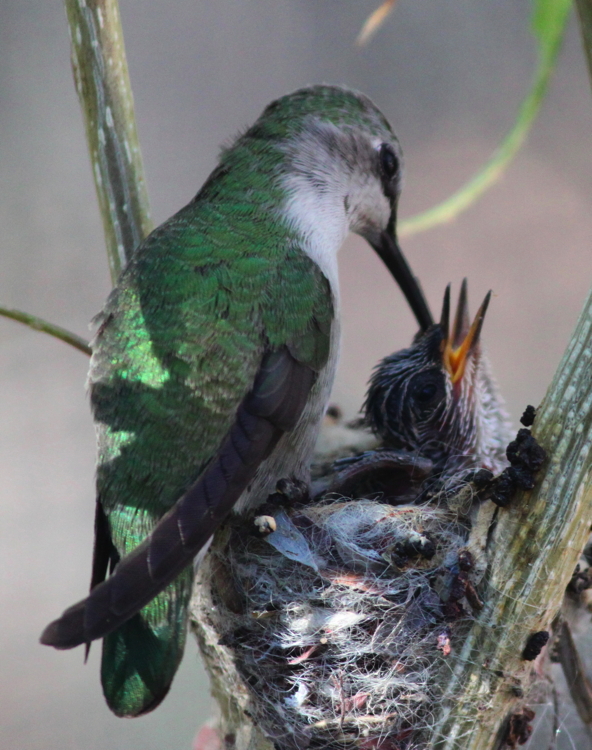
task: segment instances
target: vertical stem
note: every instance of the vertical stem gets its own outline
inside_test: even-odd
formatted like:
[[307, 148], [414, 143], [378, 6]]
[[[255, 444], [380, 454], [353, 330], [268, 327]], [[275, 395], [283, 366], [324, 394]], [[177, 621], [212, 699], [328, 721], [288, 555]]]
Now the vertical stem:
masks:
[[133, 250], [152, 228], [148, 199], [134, 117], [134, 109], [117, 0], [64, 0], [70, 31], [73, 69], [77, 92], [83, 111], [94, 179], [105, 233], [111, 277], [114, 283]]
[[575, 4], [577, 9], [581, 34], [589, 72], [592, 84], [592, 0], [576, 0]]

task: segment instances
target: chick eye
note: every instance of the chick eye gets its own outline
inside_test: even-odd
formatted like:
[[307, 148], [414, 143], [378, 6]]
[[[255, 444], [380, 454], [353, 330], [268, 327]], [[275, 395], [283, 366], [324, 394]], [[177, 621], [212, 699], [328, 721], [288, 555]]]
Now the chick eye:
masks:
[[433, 399], [436, 394], [437, 390], [437, 386], [433, 383], [427, 383], [417, 391], [414, 395], [415, 400], [421, 403], [426, 403]]
[[435, 370], [421, 373], [414, 377], [411, 382], [409, 388], [409, 394], [416, 405], [423, 409], [435, 407], [440, 402], [444, 395], [444, 385], [442, 376], [440, 372]]
[[399, 161], [391, 145], [387, 143], [383, 143], [380, 147], [379, 153], [380, 169], [386, 181], [390, 181], [397, 173], [399, 169]]

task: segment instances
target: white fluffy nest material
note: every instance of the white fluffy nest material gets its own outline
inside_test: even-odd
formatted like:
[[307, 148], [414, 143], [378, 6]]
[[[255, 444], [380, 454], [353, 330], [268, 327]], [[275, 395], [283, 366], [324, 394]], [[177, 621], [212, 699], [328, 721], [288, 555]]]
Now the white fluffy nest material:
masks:
[[446, 662], [460, 625], [470, 619], [470, 609], [458, 580], [467, 580], [467, 529], [448, 511], [437, 507], [392, 506], [366, 500], [325, 502], [288, 511], [280, 508], [258, 525], [276, 529], [266, 536], [257, 535], [256, 523], [233, 519], [211, 550], [211, 621], [223, 645], [229, 649], [237, 669], [250, 693], [249, 715], [279, 749], [328, 748], [361, 748], [365, 750], [406, 750], [421, 748], [444, 675], [451, 670]]

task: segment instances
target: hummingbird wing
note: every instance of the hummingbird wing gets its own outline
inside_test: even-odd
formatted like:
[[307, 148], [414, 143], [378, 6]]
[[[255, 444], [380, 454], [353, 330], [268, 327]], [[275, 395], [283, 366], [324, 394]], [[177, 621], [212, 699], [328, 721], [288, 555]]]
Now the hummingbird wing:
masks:
[[[42, 643], [66, 649], [104, 636], [102, 685], [111, 708], [120, 715], [137, 715], [155, 707], [166, 693], [182, 654], [193, 574], [192, 560], [226, 515], [282, 435], [297, 424], [317, 374], [327, 360], [333, 310], [330, 286], [320, 270], [295, 244], [267, 230], [254, 254], [251, 233], [217, 220], [216, 236], [195, 235], [194, 217], [186, 218], [190, 207], [151, 235], [131, 262], [108, 303], [95, 343], [90, 377], [92, 403], [98, 430], [97, 511], [93, 588], [89, 597], [70, 608], [43, 632]], [[111, 577], [101, 583], [110, 565], [114, 569]], [[286, 249], [277, 253], [282, 239]]]
[[65, 611], [61, 618], [48, 626], [42, 637], [42, 643], [60, 648], [71, 648], [111, 633], [148, 603], [188, 565], [226, 516], [254, 476], [259, 465], [271, 452], [284, 432], [293, 429], [301, 415], [316, 376], [314, 369], [297, 361], [286, 347], [265, 354], [252, 389], [242, 401], [237, 411], [236, 418], [220, 449], [198, 480], [162, 518], [148, 537], [119, 562], [111, 577], [94, 587], [87, 598]]

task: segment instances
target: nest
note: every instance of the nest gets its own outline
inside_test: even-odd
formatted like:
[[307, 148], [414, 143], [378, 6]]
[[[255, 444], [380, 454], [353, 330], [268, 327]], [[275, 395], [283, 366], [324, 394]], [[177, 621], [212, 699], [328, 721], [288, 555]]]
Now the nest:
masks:
[[247, 697], [242, 709], [279, 750], [308, 748], [406, 750], [424, 747], [449, 666], [446, 659], [480, 603], [475, 590], [478, 576], [472, 553], [467, 548], [469, 525], [447, 507], [385, 504], [379, 501], [335, 499], [292, 508], [277, 506], [258, 519], [232, 518], [217, 536], [200, 574], [202, 590], [199, 616], [223, 646], [238, 675], [239, 688]]

